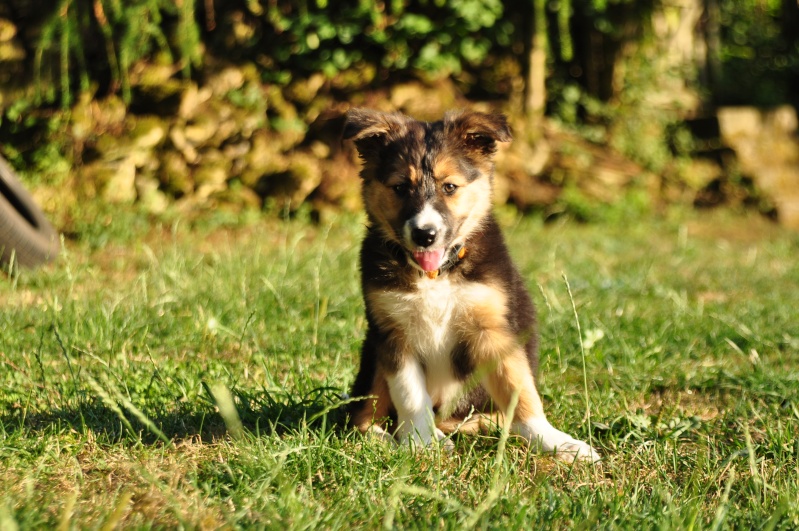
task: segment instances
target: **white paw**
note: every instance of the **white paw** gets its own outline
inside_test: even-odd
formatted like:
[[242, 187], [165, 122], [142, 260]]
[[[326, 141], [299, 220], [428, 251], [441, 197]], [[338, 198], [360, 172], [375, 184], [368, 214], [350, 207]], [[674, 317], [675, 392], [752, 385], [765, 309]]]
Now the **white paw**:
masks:
[[588, 444], [580, 440], [572, 439], [570, 441], [564, 442], [557, 446], [555, 450], [555, 456], [559, 459], [568, 462], [572, 462], [576, 460], [594, 462], [602, 460], [597, 451]]
[[372, 439], [380, 441], [384, 443], [389, 443], [396, 444], [396, 440], [394, 438], [390, 433], [381, 427], [377, 425], [371, 425], [364, 433], [364, 435]]
[[455, 448], [453, 441], [444, 434], [440, 429], [436, 428], [435, 431], [436, 440], [446, 452], [452, 452]]
[[526, 438], [536, 450], [543, 452], [553, 452], [558, 459], [570, 462], [577, 460], [595, 462], [600, 460], [599, 453], [585, 442], [578, 440], [555, 428], [544, 418], [532, 418], [514, 425], [514, 432]]
[[440, 429], [433, 427], [432, 430], [429, 428], [421, 430], [417, 429], [411, 430], [398, 430], [398, 435], [401, 445], [408, 446], [413, 450], [418, 450], [430, 446], [434, 443], [440, 443], [443, 449], [448, 452], [454, 450], [454, 444]]

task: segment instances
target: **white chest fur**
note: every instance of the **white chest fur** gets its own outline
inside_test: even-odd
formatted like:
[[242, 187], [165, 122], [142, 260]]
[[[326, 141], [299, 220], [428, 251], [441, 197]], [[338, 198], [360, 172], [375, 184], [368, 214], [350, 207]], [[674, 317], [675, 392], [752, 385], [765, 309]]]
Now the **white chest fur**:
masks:
[[452, 284], [448, 278], [429, 279], [424, 277], [419, 280], [416, 290], [411, 292], [389, 291], [382, 291], [374, 294], [373, 299], [379, 311], [402, 330], [405, 340], [416, 358], [426, 364], [432, 362], [441, 357], [447, 358], [455, 345], [455, 339], [453, 331], [453, 320], [458, 312], [458, 287]]
[[453, 375], [451, 354], [459, 340], [458, 327], [463, 325], [465, 316], [477, 305], [484, 304], [487, 299], [497, 299], [497, 291], [483, 284], [463, 282], [451, 282], [447, 275], [436, 279], [420, 278], [414, 291], [407, 292], [395, 291], [383, 291], [373, 292], [370, 298], [381, 318], [389, 321], [402, 330], [404, 339], [413, 357], [424, 366], [427, 390], [434, 403], [446, 404], [460, 392], [461, 382]]

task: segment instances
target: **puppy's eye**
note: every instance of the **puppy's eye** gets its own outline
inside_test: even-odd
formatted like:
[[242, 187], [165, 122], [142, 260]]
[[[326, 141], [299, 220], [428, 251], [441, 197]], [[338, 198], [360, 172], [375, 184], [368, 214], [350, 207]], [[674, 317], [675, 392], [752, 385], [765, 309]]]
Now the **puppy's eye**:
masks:
[[447, 195], [451, 195], [455, 193], [455, 192], [458, 188], [458, 186], [452, 183], [444, 183], [442, 187], [443, 192]]
[[397, 195], [402, 196], [406, 195], [408, 192], [409, 188], [408, 184], [404, 183], [393, 186], [392, 188]]

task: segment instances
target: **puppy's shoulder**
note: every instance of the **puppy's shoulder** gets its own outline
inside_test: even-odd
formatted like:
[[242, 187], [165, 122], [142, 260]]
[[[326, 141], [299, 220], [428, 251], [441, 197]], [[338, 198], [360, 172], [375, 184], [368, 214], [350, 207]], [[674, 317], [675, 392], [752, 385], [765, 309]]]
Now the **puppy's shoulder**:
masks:
[[476, 233], [466, 244], [467, 258], [464, 262], [463, 275], [466, 280], [475, 282], [498, 281], [519, 275], [513, 262], [500, 227], [493, 216], [488, 216], [484, 222], [482, 230]]
[[489, 284], [500, 288], [504, 294], [509, 315], [511, 328], [516, 332], [527, 330], [534, 325], [536, 318], [535, 308], [526, 286], [526, 282], [512, 258], [500, 227], [494, 218], [490, 217], [486, 222], [484, 228], [471, 244], [470, 260], [465, 260], [462, 274], [464, 279], [468, 281]]

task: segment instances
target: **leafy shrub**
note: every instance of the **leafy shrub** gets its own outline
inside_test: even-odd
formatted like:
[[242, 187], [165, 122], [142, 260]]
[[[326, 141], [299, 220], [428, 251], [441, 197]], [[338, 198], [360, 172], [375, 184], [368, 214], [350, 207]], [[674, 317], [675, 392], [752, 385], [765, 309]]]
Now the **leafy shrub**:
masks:
[[[67, 106], [73, 101], [73, 88], [76, 78], [81, 91], [87, 91], [100, 82], [112, 92], [121, 91], [126, 101], [130, 101], [130, 76], [132, 67], [137, 61], [151, 57], [157, 52], [163, 53], [169, 62], [180, 66], [187, 76], [192, 66], [199, 64], [201, 51], [198, 28], [195, 21], [194, 1], [188, 0], [176, 3], [166, 0], [61, 0], [46, 17], [36, 49], [35, 70], [39, 91], [37, 99], [52, 102], [60, 100], [63, 106]], [[173, 55], [173, 47], [178, 53]]]
[[287, 82], [292, 78], [323, 72], [329, 77], [365, 62], [378, 65], [386, 72], [419, 72], [432, 77], [445, 76], [482, 63], [494, 45], [509, 46], [515, 30], [514, 25], [503, 17], [503, 6], [500, 0], [459, 0], [448, 2], [421, 0], [409, 1], [395, 0], [384, 4], [365, 1], [318, 0], [310, 2], [279, 0], [262, 7], [256, 2], [248, 2], [247, 16], [255, 24], [264, 24], [246, 46], [253, 50], [268, 50], [275, 67], [269, 75], [274, 81]]
[[458, 73], [482, 64], [493, 47], [509, 47], [517, 29], [504, 15], [501, 0], [409, 1], [395, 0], [386, 4], [365, 1], [319, 0], [296, 2], [290, 0], [231, 2], [223, 7], [196, 0], [174, 2], [168, 0], [62, 0], [46, 14], [36, 49], [35, 72], [41, 102], [60, 102], [66, 107], [73, 101], [75, 89], [86, 91], [98, 88], [111, 92], [121, 92], [127, 102], [131, 97], [131, 71], [137, 61], [157, 56], [187, 77], [201, 64], [204, 50], [209, 49], [227, 58], [260, 62], [265, 80], [282, 84], [320, 72], [331, 78], [341, 72], [368, 64], [379, 66], [384, 74], [405, 72], [434, 78]]
[[719, 12], [720, 40], [718, 54], [720, 65], [720, 77], [714, 85], [714, 95], [721, 104], [741, 104], [772, 105], [798, 100], [789, 80], [799, 80], [799, 40], [784, 20], [789, 2], [777, 0], [721, 0]]

